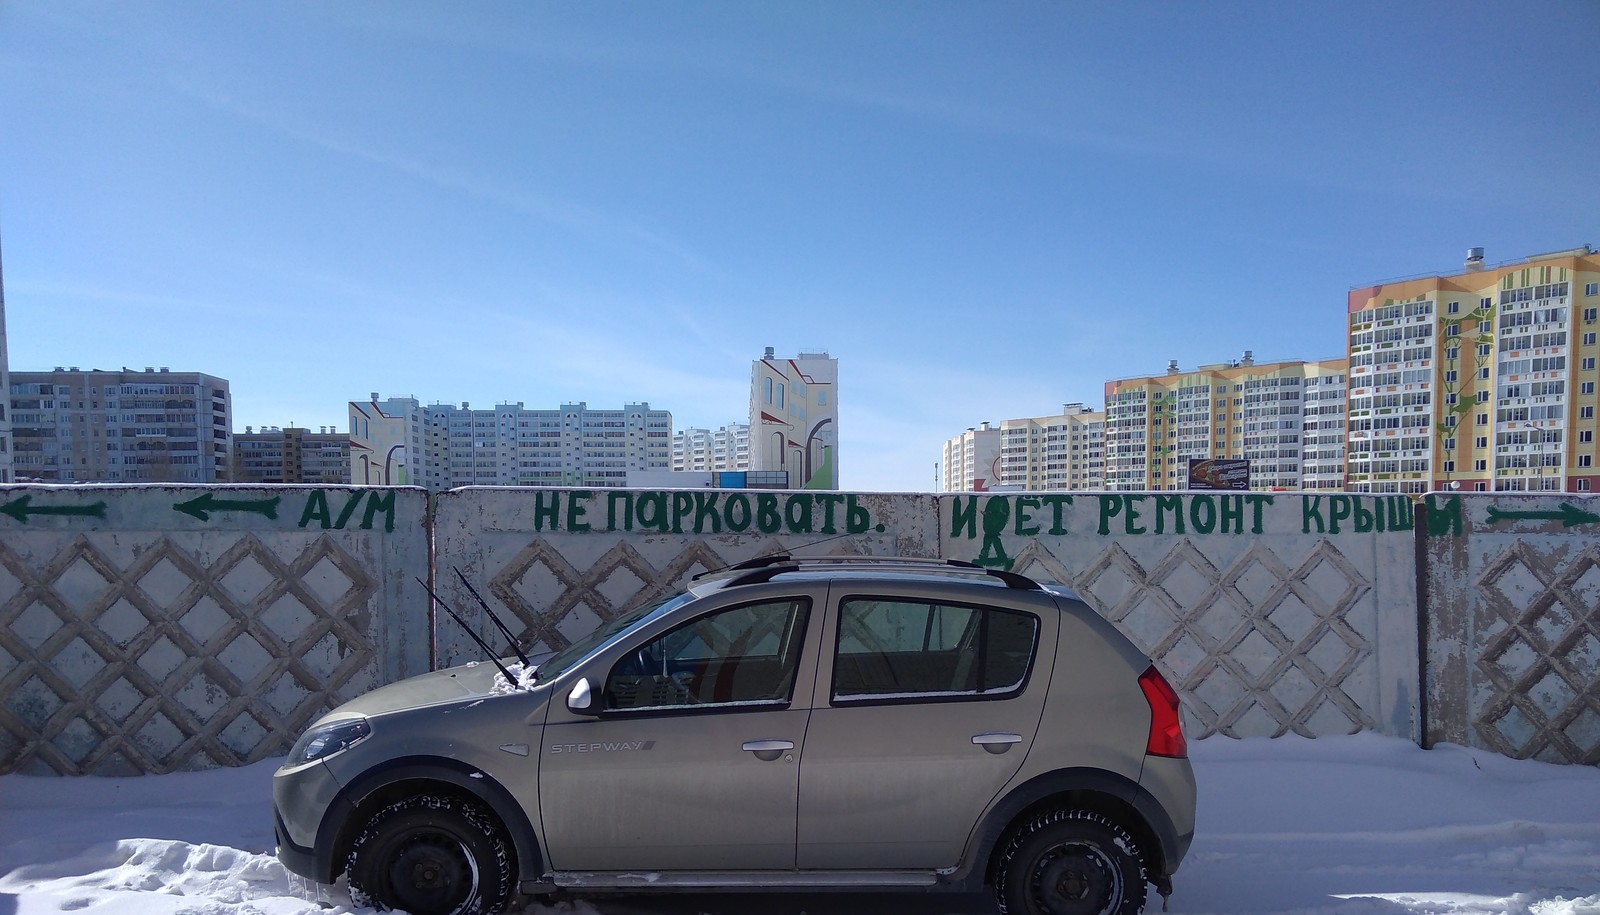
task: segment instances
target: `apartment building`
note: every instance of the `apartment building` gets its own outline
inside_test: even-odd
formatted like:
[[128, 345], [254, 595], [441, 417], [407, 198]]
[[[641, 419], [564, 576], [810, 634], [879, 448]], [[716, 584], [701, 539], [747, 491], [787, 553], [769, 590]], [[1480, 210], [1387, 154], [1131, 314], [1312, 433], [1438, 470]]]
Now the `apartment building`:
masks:
[[943, 491], [984, 491], [998, 488], [1041, 491], [1104, 490], [1104, 463], [1105, 413], [1078, 403], [1064, 404], [1060, 414], [1002, 420], [997, 427], [988, 421], [944, 442], [940, 476]]
[[351, 436], [325, 426], [314, 432], [303, 427], [263, 427], [258, 431], [248, 425], [243, 433], [235, 433], [233, 466], [230, 476], [231, 482], [258, 484], [302, 483], [313, 484], [345, 484], [351, 481]]
[[[0, 484], [14, 482], [15, 478], [13, 463], [11, 410], [8, 396], [0, 396]], [[8, 395], [10, 390], [10, 376], [7, 351], [5, 312], [3, 258], [0, 260], [0, 394]]]
[[1060, 415], [1002, 420], [1000, 427], [1000, 483], [1028, 490], [1099, 490], [1105, 488], [1104, 465], [1105, 413], [1077, 403], [1065, 404]]
[[11, 372], [9, 388], [13, 462], [18, 481], [69, 482], [226, 482], [229, 478], [233, 442], [228, 381], [212, 375], [156, 369], [109, 371], [57, 367], [51, 372]]
[[1001, 430], [985, 420], [979, 427], [970, 427], [962, 433], [947, 440], [943, 446], [941, 464], [941, 490], [947, 492], [963, 492], [984, 491], [1001, 484]]
[[824, 352], [802, 352], [792, 357], [777, 357], [772, 347], [767, 347], [762, 358], [753, 362], [749, 416], [751, 442], [750, 471], [787, 472], [790, 488], [834, 490], [839, 489], [838, 420], [838, 361]]
[[422, 408], [416, 397], [392, 397], [380, 400], [378, 392], [373, 392], [367, 401], [350, 401], [347, 406], [350, 444], [350, 482], [359, 485], [422, 485], [435, 490], [442, 489], [443, 472], [429, 461], [429, 435]]
[[743, 471], [750, 468], [750, 426], [746, 423], [730, 423], [715, 430], [693, 427], [678, 431], [673, 436], [671, 468], [674, 472]]
[[1461, 273], [1404, 278], [1351, 289], [1348, 300], [1350, 372], [1347, 489], [1356, 492], [1422, 492], [1430, 490], [1591, 492], [1596, 490], [1596, 419], [1600, 321], [1600, 254], [1587, 246], [1487, 266], [1481, 248], [1472, 248]]
[[[1333, 434], [1343, 435], [1338, 410], [1325, 408], [1348, 371], [1346, 360], [1257, 362], [1248, 350], [1241, 359], [1182, 371], [1173, 360], [1164, 375], [1121, 379], [1106, 382], [1105, 471], [1106, 489], [1133, 491], [1186, 489], [1188, 460], [1215, 458], [1244, 459], [1250, 461], [1250, 486], [1257, 490], [1301, 490], [1311, 485], [1331, 489], [1331, 465], [1337, 462], [1338, 446], [1327, 440]], [[1317, 407], [1315, 443], [1305, 442], [1308, 405]], [[1307, 481], [1308, 466], [1314, 479]], [[1318, 398], [1307, 400], [1313, 390]]]

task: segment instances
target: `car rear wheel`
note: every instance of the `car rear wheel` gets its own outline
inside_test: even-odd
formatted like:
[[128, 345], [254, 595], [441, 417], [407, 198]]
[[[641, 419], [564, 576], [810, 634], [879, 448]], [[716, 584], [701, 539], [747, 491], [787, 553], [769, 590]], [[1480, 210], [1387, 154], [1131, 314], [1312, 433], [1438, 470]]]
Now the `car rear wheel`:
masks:
[[352, 843], [346, 864], [352, 900], [356, 905], [401, 910], [417, 915], [486, 915], [500, 911], [511, 898], [515, 885], [515, 866], [509, 843], [492, 815], [478, 803], [445, 796], [423, 794], [399, 800], [379, 810]]
[[1078, 810], [1057, 810], [1034, 817], [1006, 846], [999, 861], [996, 890], [1000, 911], [1009, 915], [1135, 915], [1143, 911], [1146, 894], [1146, 874], [1139, 849], [1131, 835], [1113, 821], [1097, 813]]

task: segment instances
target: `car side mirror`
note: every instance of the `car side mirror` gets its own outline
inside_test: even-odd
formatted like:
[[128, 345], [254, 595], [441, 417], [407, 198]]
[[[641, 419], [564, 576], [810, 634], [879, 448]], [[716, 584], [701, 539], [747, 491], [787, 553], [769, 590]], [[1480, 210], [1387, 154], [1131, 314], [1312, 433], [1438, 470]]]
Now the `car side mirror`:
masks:
[[577, 714], [586, 715], [598, 715], [599, 711], [591, 684], [587, 676], [578, 680], [569, 692], [567, 699], [567, 706], [569, 710]]

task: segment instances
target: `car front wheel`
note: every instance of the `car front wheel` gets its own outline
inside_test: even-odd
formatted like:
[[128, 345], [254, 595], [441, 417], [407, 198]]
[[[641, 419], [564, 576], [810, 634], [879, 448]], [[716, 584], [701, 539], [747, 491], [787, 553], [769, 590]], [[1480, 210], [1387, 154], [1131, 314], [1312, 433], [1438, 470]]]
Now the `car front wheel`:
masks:
[[422, 794], [391, 803], [377, 812], [353, 842], [345, 864], [354, 904], [401, 910], [417, 915], [486, 915], [500, 911], [511, 898], [515, 885], [515, 866], [509, 843], [491, 814], [479, 803], [446, 796]]
[[1135, 915], [1143, 911], [1146, 894], [1146, 873], [1137, 844], [1128, 832], [1101, 814], [1078, 810], [1058, 810], [1036, 816], [1006, 846], [999, 863], [996, 889], [1000, 911], [1009, 915]]

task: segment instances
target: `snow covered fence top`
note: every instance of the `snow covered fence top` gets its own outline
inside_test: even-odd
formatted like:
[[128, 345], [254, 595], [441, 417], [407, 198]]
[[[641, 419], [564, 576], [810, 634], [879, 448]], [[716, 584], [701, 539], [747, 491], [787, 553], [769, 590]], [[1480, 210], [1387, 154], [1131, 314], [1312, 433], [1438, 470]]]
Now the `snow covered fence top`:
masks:
[[415, 488], [285, 487], [260, 488], [110, 485], [0, 487], [0, 717], [0, 772], [130, 774], [243, 764], [285, 753], [297, 732], [322, 712], [373, 687], [430, 669], [427, 607], [405, 585], [428, 568], [427, 493]]

